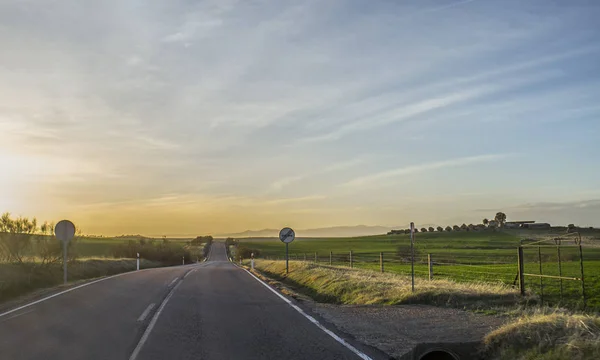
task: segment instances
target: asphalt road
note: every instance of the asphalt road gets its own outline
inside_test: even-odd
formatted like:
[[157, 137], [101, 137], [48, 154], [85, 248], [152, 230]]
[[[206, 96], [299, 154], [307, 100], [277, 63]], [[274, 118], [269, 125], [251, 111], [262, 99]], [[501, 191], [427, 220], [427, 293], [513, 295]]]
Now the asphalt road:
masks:
[[0, 359], [127, 359], [134, 360], [173, 359], [360, 359], [358, 355], [328, 334], [250, 275], [227, 260], [224, 243], [214, 243], [209, 261], [200, 264], [149, 270], [125, 274], [84, 287], [0, 317]]

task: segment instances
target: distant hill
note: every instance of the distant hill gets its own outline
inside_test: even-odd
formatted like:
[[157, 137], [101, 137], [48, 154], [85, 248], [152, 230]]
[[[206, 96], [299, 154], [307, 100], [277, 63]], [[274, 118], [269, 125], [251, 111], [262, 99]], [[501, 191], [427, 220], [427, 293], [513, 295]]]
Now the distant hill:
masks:
[[[375, 235], [387, 234], [391, 229], [401, 229], [408, 228], [408, 225], [398, 226], [393, 227], [357, 225], [358, 226], [341, 226], [320, 228], [308, 229], [295, 229], [297, 237], [351, 237]], [[263, 229], [261, 230], [248, 230], [240, 233], [222, 234], [216, 235], [219, 237], [232, 237], [236, 238], [259, 237], [278, 237], [280, 229]]]

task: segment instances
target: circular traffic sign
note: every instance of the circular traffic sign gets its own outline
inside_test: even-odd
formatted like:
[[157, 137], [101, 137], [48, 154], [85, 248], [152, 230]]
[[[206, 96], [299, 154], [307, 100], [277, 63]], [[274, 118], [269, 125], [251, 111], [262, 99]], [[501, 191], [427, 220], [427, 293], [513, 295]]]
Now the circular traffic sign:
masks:
[[63, 220], [56, 224], [55, 229], [55, 234], [57, 239], [63, 242], [68, 242], [73, 239], [73, 238], [75, 234], [75, 227], [73, 223], [71, 221], [67, 220]]
[[288, 227], [281, 229], [279, 236], [280, 240], [285, 243], [291, 243], [295, 238], [295, 231]]

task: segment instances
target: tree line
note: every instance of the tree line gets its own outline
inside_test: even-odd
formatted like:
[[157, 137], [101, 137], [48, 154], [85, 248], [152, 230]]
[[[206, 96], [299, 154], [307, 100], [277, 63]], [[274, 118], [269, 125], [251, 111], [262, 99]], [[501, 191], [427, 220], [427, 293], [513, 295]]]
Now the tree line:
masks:
[[[506, 214], [502, 212], [498, 212], [494, 218], [491, 222], [488, 218], [484, 218], [481, 224], [470, 224], [468, 225], [464, 223], [461, 225], [445, 226], [447, 227], [438, 226], [434, 228], [434, 226], [417, 228], [414, 229], [415, 233], [422, 232], [422, 233], [429, 232], [448, 232], [471, 231], [476, 231], [495, 230], [499, 228], [503, 228], [506, 223]], [[409, 234], [411, 229], [402, 229], [400, 230], [393, 230], [388, 233], [388, 235], [401, 234]]]

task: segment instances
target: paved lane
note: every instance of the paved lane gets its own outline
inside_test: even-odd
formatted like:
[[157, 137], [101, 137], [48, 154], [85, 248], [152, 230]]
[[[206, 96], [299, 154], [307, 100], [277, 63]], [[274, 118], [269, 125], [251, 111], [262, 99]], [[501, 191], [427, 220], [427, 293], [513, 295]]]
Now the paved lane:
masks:
[[173, 280], [181, 277], [196, 265], [176, 267], [155, 269], [126, 274], [99, 282], [83, 288], [75, 290], [13, 313], [0, 317], [0, 359], [50, 359], [72, 360], [87, 359], [127, 359], [138, 341], [149, 320], [137, 321], [151, 303], [159, 304], [174, 285]]
[[215, 243], [212, 248], [211, 259], [205, 267], [189, 275], [173, 295], [164, 309], [137, 358], [139, 360], [174, 359], [359, 359], [356, 355], [329, 336], [248, 274], [227, 261], [224, 243]]

